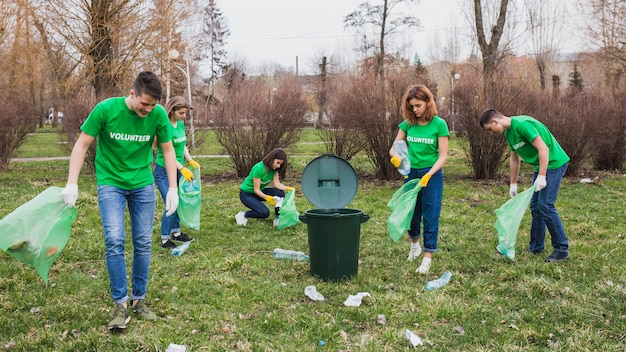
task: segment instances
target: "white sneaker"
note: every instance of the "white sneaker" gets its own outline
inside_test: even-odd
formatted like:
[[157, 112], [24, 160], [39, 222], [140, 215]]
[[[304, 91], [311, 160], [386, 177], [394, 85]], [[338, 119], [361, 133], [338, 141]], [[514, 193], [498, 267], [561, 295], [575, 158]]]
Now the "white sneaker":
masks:
[[241, 211], [242, 212], [238, 212], [235, 217], [236, 219], [237, 225], [244, 226], [248, 225], [247, 224], [248, 219], [245, 216], [245, 212]]
[[424, 257], [421, 264], [416, 270], [416, 272], [423, 274], [425, 274], [429, 272], [431, 266], [432, 260], [432, 258]]
[[411, 247], [409, 254], [407, 258], [408, 261], [412, 261], [418, 258], [421, 253], [422, 250], [418, 243], [417, 246], [418, 247]]
[[273, 221], [273, 225], [274, 227], [278, 227], [279, 223], [279, 219], [274, 219]]

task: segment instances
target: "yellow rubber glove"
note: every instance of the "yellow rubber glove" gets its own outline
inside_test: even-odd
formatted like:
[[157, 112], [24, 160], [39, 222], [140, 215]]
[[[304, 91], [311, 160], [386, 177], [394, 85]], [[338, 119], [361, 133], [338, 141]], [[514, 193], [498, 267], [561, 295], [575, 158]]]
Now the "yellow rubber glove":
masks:
[[194, 175], [193, 174], [188, 168], [184, 167], [180, 169], [180, 171], [182, 175], [186, 180], [188, 182], [189, 182], [194, 179]]
[[419, 183], [421, 187], [426, 187], [431, 177], [431, 175], [427, 173], [421, 179]]
[[265, 198], [268, 203], [273, 206], [277, 205], [276, 204], [276, 201], [273, 196], [271, 196], [267, 195]]
[[293, 187], [286, 187], [285, 190], [287, 192], [291, 191], [295, 191], [295, 188]]
[[395, 168], [398, 168], [401, 164], [401, 158], [399, 156], [395, 155], [390, 159], [390, 161]]
[[197, 169], [201, 168], [200, 167], [199, 163], [193, 160], [189, 160], [189, 165]]

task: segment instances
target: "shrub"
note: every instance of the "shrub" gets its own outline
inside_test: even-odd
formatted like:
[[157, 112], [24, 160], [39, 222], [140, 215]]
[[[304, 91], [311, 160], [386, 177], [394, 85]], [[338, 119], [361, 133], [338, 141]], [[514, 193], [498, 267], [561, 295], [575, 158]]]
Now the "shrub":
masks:
[[216, 139], [231, 157], [238, 177], [246, 177], [252, 166], [263, 158], [265, 154], [274, 148], [279, 147], [285, 148], [299, 140], [300, 132], [298, 126], [302, 125], [305, 113], [308, 109], [301, 88], [294, 75], [283, 75], [270, 80], [266, 80], [262, 78], [246, 79], [237, 84], [232, 86], [220, 103], [210, 107], [210, 116], [214, 123]]
[[587, 116], [589, 119], [593, 119], [595, 128], [592, 137], [594, 142], [591, 146], [591, 155], [593, 162], [594, 168], [598, 170], [620, 170], [624, 167], [626, 148], [626, 91], [623, 90], [614, 95], [604, 94], [599, 94], [593, 106], [601, 111], [595, 110]]
[[401, 68], [396, 71], [387, 72], [384, 83], [372, 75], [352, 76], [347, 76], [334, 80], [331, 84], [333, 93], [329, 105], [330, 127], [320, 132], [321, 139], [325, 143], [327, 151], [348, 160], [361, 151], [365, 152], [374, 169], [375, 177], [379, 180], [394, 180], [400, 177], [390, 162], [388, 152], [398, 131], [397, 125], [403, 120], [400, 111], [401, 99], [409, 85], [416, 84], [425, 84], [435, 93], [437, 88], [426, 79], [426, 73], [419, 75], [409, 68]]
[[482, 95], [482, 89], [476, 89], [483, 84], [482, 78], [476, 73], [464, 73], [464, 79], [455, 87], [455, 99], [458, 121], [467, 133], [467, 138], [461, 139], [461, 144], [467, 156], [473, 171], [473, 178], [478, 179], [495, 179], [499, 169], [509, 155], [506, 141], [503, 136], [491, 134], [481, 128], [479, 121], [481, 113], [487, 108], [493, 108], [508, 116], [523, 114], [535, 103], [533, 95], [528, 93], [528, 89], [517, 82], [500, 77], [494, 80], [495, 88], [493, 94], [494, 106], [490, 107], [486, 106], [485, 99]]
[[[64, 112], [64, 118], [62, 127], [59, 131], [59, 138], [61, 141], [67, 143], [62, 144], [63, 148], [69, 152], [71, 152], [75, 143], [81, 132], [80, 128], [97, 102], [92, 98], [88, 98], [89, 94], [81, 94], [79, 98], [69, 99], [61, 104]], [[97, 139], [90, 146], [85, 157], [84, 165], [90, 173], [95, 173], [95, 157], [97, 146]]]
[[21, 98], [21, 95], [17, 94], [2, 93], [0, 96], [0, 105], [2, 109], [0, 113], [0, 148], [0, 171], [7, 169], [11, 159], [15, 154], [29, 132], [34, 132], [37, 122], [37, 112], [33, 104]]

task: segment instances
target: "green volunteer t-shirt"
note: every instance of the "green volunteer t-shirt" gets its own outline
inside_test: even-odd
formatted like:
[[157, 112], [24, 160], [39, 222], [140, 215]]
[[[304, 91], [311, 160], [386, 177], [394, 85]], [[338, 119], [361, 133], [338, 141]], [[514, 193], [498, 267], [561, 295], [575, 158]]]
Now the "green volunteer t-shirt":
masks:
[[[182, 165], [184, 165], [184, 151], [186, 144], [186, 137], [184, 123], [181, 121], [177, 121], [177, 125], [175, 128], [170, 122], [169, 128], [171, 139], [175, 152], [177, 161]], [[156, 164], [162, 167], [165, 167], [163, 152], [161, 147], [159, 143], [157, 143], [158, 147], [156, 157]]]
[[264, 189], [273, 179], [276, 171], [271, 169], [267, 172], [263, 161], [258, 161], [252, 168], [248, 176], [244, 180], [241, 185], [240, 189], [244, 192], [254, 194], [254, 177], [261, 180], [260, 190]]
[[446, 121], [435, 115], [433, 119], [427, 125], [418, 125], [420, 124], [411, 125], [405, 120], [401, 122], [398, 126], [402, 131], [406, 133], [406, 141], [408, 148], [409, 157], [411, 164], [411, 168], [416, 169], [429, 168], [433, 166], [439, 157], [438, 140], [439, 137], [449, 137], [449, 132]]
[[159, 103], [144, 119], [126, 106], [125, 97], [115, 97], [104, 100], [97, 104], [81, 127], [83, 132], [97, 139], [97, 147], [95, 161], [97, 184], [114, 186], [122, 189], [129, 190], [137, 189], [154, 183], [151, 163], [153, 159], [152, 144], [155, 134], [159, 142], [166, 142], [170, 140], [170, 134], [168, 128], [170, 124], [165, 110]]
[[529, 116], [522, 115], [511, 117], [511, 127], [503, 132], [509, 146], [510, 150], [514, 151], [527, 163], [533, 166], [536, 173], [539, 169], [538, 150], [531, 144], [536, 137], [540, 136], [549, 149], [549, 156], [548, 169], [555, 169], [560, 167], [567, 163], [570, 159], [569, 157], [546, 126], [537, 120]]

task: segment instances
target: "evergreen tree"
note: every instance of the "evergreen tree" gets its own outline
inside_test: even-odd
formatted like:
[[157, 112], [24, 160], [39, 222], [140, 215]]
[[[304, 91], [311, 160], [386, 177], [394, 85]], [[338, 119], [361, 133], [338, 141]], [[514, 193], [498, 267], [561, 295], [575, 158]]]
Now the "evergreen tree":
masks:
[[582, 92], [584, 87], [582, 75], [578, 69], [578, 67], [576, 61], [573, 65], [573, 69], [569, 76], [569, 86], [571, 91], [578, 93]]
[[225, 48], [226, 44], [226, 40], [230, 33], [221, 11], [217, 6], [214, 0], [209, 0], [204, 10], [204, 17], [203, 32], [208, 37], [203, 40], [206, 46], [209, 50], [210, 66], [210, 76], [208, 80], [211, 87], [211, 91], [209, 99], [209, 104], [215, 100], [213, 87], [215, 82], [221, 74], [227, 71], [229, 66], [225, 61], [227, 54]]

